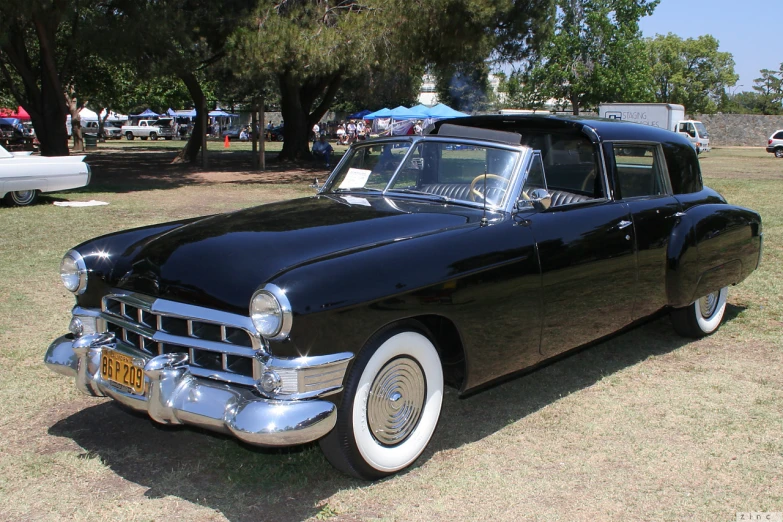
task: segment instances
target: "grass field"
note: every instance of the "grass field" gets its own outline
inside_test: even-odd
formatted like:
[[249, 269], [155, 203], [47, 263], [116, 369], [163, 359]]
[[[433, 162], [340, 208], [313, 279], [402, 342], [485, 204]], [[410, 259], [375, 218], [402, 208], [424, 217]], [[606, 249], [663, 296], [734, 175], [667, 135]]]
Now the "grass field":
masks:
[[[760, 211], [764, 221], [764, 256], [760, 270], [730, 292], [726, 322], [714, 336], [692, 343], [676, 336], [668, 318], [657, 319], [535, 372], [462, 400], [448, 390], [442, 420], [429, 449], [410, 470], [383, 481], [365, 484], [332, 470], [315, 444], [278, 452], [249, 448], [227, 438], [185, 429], [166, 428], [121, 410], [106, 400], [81, 396], [70, 381], [45, 369], [41, 358], [50, 341], [66, 332], [73, 299], [59, 281], [58, 266], [64, 251], [82, 241], [115, 230], [307, 195], [309, 179], [324, 172], [309, 168], [252, 173], [241, 143], [224, 152], [221, 143], [212, 143], [214, 172], [167, 165], [182, 143], [138, 141], [105, 143], [88, 159], [94, 166], [92, 184], [83, 190], [49, 196], [31, 208], [0, 208], [0, 434], [0, 520], [300, 520], [304, 519], [359, 520], [735, 520], [738, 511], [783, 511], [783, 361], [781, 284], [783, 252], [783, 162], [757, 148], [716, 149], [701, 158], [706, 183], [735, 203]], [[54, 199], [107, 201], [108, 207], [62, 208], [50, 204]]]

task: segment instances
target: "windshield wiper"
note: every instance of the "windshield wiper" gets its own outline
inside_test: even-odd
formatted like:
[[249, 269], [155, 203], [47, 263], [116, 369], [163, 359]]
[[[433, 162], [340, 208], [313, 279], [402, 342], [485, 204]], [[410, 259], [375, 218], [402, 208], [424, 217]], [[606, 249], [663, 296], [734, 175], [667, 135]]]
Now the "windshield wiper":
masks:
[[390, 189], [386, 192], [395, 192], [410, 194], [423, 195], [441, 201], [453, 201], [452, 199], [441, 195], [419, 190], [406, 188], [393, 188], [395, 189]]
[[339, 187], [332, 190], [331, 193], [354, 192], [382, 192], [382, 189], [375, 188], [371, 187], [365, 187], [343, 188], [339, 188]]

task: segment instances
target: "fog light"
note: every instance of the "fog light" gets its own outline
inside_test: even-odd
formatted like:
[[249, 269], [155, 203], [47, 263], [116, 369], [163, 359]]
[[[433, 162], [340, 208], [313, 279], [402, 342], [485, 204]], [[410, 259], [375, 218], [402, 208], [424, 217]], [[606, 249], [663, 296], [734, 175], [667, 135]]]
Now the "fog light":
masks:
[[84, 333], [84, 326], [81, 320], [77, 317], [72, 317], [69, 326], [69, 330], [76, 338], [81, 337]]
[[260, 385], [263, 390], [268, 393], [276, 393], [280, 388], [281, 384], [281, 380], [277, 373], [273, 371], [269, 370], [264, 372], [260, 380]]

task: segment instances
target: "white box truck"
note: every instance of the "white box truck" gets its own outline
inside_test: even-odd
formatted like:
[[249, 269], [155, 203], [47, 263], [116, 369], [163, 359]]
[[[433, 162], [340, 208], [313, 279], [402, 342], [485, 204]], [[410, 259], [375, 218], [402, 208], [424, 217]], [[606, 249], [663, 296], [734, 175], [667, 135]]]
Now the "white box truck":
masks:
[[692, 142], [698, 153], [710, 150], [709, 135], [703, 123], [699, 121], [685, 119], [685, 107], [678, 104], [656, 103], [605, 103], [599, 105], [599, 117], [628, 121], [670, 130], [684, 135]]

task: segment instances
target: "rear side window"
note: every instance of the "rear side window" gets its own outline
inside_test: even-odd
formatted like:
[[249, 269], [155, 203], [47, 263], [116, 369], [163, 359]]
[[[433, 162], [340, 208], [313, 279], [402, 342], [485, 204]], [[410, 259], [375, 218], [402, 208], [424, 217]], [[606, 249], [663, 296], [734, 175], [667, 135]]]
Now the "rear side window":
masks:
[[783, 140], [783, 131], [778, 131], [773, 137], [773, 139]]
[[666, 171], [661, 161], [662, 155], [658, 153], [658, 147], [654, 145], [614, 144], [614, 155], [616, 179], [616, 193], [623, 199], [638, 197], [644, 197], [664, 195], [670, 192]]
[[702, 191], [703, 185], [698, 157], [692, 146], [683, 144], [666, 143], [662, 144], [665, 158], [667, 163], [671, 186], [674, 194], [684, 194]]

